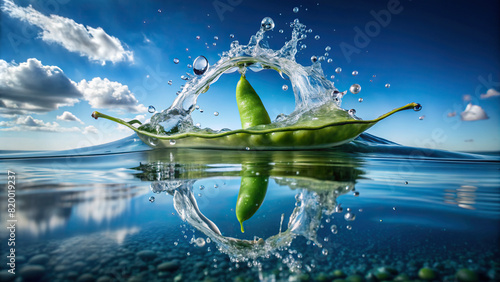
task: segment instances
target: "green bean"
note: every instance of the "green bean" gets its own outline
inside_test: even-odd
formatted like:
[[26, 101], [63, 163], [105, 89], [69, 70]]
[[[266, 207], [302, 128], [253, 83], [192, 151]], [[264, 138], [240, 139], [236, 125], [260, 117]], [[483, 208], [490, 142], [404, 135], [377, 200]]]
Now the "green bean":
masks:
[[242, 128], [246, 129], [253, 126], [269, 124], [271, 123], [269, 116], [260, 98], [256, 92], [248, 81], [244, 75], [242, 75], [237, 85], [236, 90], [236, 98], [241, 121]]

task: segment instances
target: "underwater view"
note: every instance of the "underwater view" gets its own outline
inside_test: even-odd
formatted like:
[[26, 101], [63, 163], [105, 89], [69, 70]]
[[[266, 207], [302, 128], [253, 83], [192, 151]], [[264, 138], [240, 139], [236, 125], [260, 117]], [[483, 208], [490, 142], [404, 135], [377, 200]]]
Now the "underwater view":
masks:
[[434, 1], [245, 1], [138, 1], [2, 0], [0, 8], [0, 164], [3, 192], [0, 197], [0, 281], [500, 281], [500, 29], [497, 2], [447, 4]]

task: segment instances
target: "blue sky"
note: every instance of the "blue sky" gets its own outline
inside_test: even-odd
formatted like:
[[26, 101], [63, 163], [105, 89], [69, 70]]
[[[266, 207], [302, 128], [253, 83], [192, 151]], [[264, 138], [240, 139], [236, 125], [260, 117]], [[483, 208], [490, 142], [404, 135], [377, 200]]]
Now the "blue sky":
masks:
[[[160, 111], [170, 106], [183, 83], [180, 76], [193, 70], [187, 67], [198, 55], [204, 55], [213, 65], [234, 39], [244, 43], [258, 30], [262, 17], [272, 17], [276, 25], [269, 41], [271, 48], [279, 49], [290, 35], [289, 23], [297, 18], [321, 38], [316, 40], [310, 35], [304, 42], [308, 47], [297, 54], [297, 62], [310, 66], [310, 57], [323, 55], [327, 45], [332, 63], [321, 63], [327, 77], [333, 74], [336, 87], [343, 91], [356, 82], [363, 87], [358, 95], [346, 94], [343, 104], [344, 109], [355, 108], [358, 116], [364, 119], [374, 118], [396, 107], [412, 102], [423, 104], [423, 111], [400, 113], [376, 125], [369, 133], [409, 146], [468, 151], [500, 151], [500, 93], [500, 58], [498, 1], [458, 2], [452, 5], [434, 1], [263, 1], [234, 0], [196, 1], [74, 1], [70, 0], [38, 1], [2, 0], [0, 16], [0, 150], [54, 150], [96, 145], [125, 137], [133, 133], [106, 120], [94, 120], [89, 116], [95, 110], [124, 118], [147, 119], [152, 115], [146, 111], [150, 104]], [[233, 73], [224, 76], [198, 99], [198, 103], [204, 112], [195, 112], [192, 117], [205, 128], [240, 127], [234, 92], [239, 75]], [[261, 96], [272, 118], [281, 112], [289, 113], [294, 109], [292, 90], [284, 91], [280, 87], [286, 83], [274, 71], [251, 73], [248, 78]], [[337, 66], [344, 70], [339, 74], [333, 72]], [[359, 72], [357, 76], [350, 75], [355, 70]]]

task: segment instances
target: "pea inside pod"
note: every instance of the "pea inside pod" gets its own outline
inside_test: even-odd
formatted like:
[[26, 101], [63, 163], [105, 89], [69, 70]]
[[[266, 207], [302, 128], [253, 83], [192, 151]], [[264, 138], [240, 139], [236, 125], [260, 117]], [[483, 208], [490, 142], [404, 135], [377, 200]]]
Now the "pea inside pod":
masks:
[[269, 181], [268, 168], [249, 164], [243, 164], [241, 175], [241, 182], [239, 191], [235, 210], [236, 216], [241, 226], [241, 232], [244, 233], [243, 222], [251, 218], [255, 214], [262, 204], [266, 195]]

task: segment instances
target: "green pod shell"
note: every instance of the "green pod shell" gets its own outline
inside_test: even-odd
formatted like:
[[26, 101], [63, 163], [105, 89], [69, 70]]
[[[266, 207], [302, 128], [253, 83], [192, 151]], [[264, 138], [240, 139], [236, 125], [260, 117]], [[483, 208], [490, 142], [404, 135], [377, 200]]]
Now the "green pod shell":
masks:
[[254, 89], [248, 81], [244, 75], [242, 75], [237, 85], [236, 90], [236, 97], [242, 128], [245, 129], [255, 126], [260, 125], [270, 124], [271, 122], [270, 118], [267, 111], [264, 106], [260, 98]]
[[386, 118], [393, 114], [401, 111], [421, 107], [416, 103], [411, 103], [395, 109], [373, 120], [362, 120], [350, 118], [345, 110], [327, 106], [323, 110], [319, 110], [317, 121], [312, 119], [300, 121], [295, 124], [283, 127], [278, 127], [274, 124], [260, 125], [251, 128], [220, 132], [198, 131], [170, 134], [155, 134], [134, 126], [133, 123], [140, 123], [136, 121], [127, 122], [117, 118], [98, 112], [91, 113], [94, 118], [102, 117], [126, 126], [135, 131], [141, 140], [153, 148], [200, 148], [250, 150], [299, 150], [325, 148], [336, 146], [349, 142], [381, 120]]

